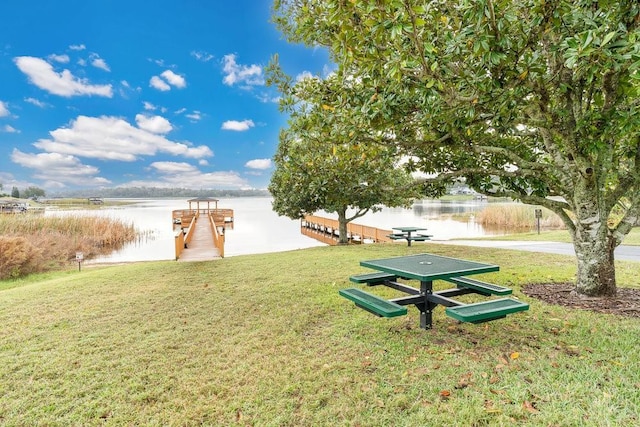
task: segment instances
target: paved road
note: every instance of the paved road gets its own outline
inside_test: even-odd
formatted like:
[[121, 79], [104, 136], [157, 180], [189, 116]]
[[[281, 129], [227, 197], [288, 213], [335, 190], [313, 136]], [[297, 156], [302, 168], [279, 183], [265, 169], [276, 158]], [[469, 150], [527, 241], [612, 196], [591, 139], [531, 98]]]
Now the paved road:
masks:
[[[472, 246], [489, 247], [528, 251], [535, 252], [542, 252], [566, 255], [575, 256], [573, 245], [569, 243], [528, 241], [504, 241], [482, 240], [455, 240], [441, 241], [433, 240], [432, 243]], [[640, 261], [640, 246], [634, 246], [622, 245], [615, 249], [615, 259], [619, 260]]]

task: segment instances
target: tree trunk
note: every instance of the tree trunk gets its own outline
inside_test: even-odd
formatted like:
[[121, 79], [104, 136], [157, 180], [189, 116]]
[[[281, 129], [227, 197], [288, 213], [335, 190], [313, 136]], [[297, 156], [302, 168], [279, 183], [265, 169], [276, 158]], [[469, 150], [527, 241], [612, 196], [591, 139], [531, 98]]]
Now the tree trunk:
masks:
[[346, 215], [346, 208], [338, 210], [339, 233], [339, 239], [338, 244], [348, 244], [348, 235], [347, 226], [348, 222]]
[[616, 281], [614, 261], [614, 248], [613, 239], [605, 237], [604, 239], [598, 239], [594, 241], [574, 241], [574, 246], [577, 258], [577, 289], [578, 293], [591, 296], [614, 296], [616, 293]]
[[574, 248], [577, 256], [577, 276], [576, 285], [578, 293], [591, 296], [612, 296], [616, 294], [616, 281], [614, 261], [614, 250], [616, 246], [615, 240], [607, 225], [609, 213], [603, 206], [603, 201], [600, 196], [594, 179], [586, 173], [587, 179], [582, 180], [575, 188], [574, 200], [576, 217], [573, 233]]

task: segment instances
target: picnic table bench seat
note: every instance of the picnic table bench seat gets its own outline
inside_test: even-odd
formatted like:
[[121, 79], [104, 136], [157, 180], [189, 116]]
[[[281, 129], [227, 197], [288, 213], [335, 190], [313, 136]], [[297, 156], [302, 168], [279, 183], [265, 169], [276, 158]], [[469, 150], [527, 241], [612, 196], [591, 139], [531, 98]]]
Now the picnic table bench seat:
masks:
[[470, 288], [485, 296], [494, 295], [501, 296], [508, 295], [512, 294], [512, 289], [497, 285], [484, 282], [466, 277], [461, 276], [456, 278], [450, 278], [444, 279], [457, 285], [459, 287]]
[[419, 235], [411, 236], [412, 237], [407, 237], [408, 240], [417, 241], [424, 241], [429, 240], [434, 236], [430, 235], [426, 235], [420, 234]]
[[388, 317], [386, 318], [401, 316], [407, 314], [407, 308], [395, 303], [356, 288], [350, 288], [339, 290], [340, 295], [354, 302], [355, 305], [371, 313], [381, 317]]
[[391, 273], [381, 272], [373, 272], [375, 273], [370, 273], [355, 275], [350, 276], [349, 280], [352, 282], [362, 284], [364, 283], [370, 286], [382, 284], [388, 281], [395, 281], [397, 278], [397, 276]]
[[430, 235], [414, 235], [410, 236], [410, 237], [405, 234], [390, 234], [386, 236], [393, 240], [401, 240], [420, 241], [424, 241], [429, 240], [434, 236]]
[[406, 239], [406, 234], [400, 233], [393, 233], [386, 236], [394, 240]]
[[461, 305], [453, 307], [447, 307], [444, 312], [449, 316], [462, 322], [479, 323], [490, 321], [506, 317], [506, 315], [530, 309], [528, 304], [509, 298], [502, 298], [493, 300]]

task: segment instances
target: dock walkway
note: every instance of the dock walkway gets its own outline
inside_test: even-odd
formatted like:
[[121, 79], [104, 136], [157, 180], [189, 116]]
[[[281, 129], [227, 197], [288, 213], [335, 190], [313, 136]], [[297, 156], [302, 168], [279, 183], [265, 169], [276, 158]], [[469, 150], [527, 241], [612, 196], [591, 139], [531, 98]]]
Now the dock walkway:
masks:
[[210, 222], [203, 217], [202, 219], [195, 222], [195, 228], [190, 242], [183, 250], [178, 260], [182, 262], [197, 261], [205, 261], [209, 260], [220, 259], [221, 257], [220, 251], [215, 246], [212, 237], [212, 230]]

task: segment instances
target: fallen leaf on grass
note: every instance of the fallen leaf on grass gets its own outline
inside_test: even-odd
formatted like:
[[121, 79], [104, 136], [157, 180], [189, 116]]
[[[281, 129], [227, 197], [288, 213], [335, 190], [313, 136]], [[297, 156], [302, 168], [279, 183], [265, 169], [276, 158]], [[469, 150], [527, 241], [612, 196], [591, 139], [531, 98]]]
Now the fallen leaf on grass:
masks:
[[484, 405], [486, 413], [491, 414], [497, 414], [502, 413], [501, 409], [494, 407], [494, 402], [489, 400], [485, 400]]
[[471, 384], [465, 381], [466, 380], [461, 380], [458, 384], [453, 387], [456, 389], [463, 389], [469, 386]]
[[467, 373], [463, 375], [460, 379], [458, 383], [455, 387], [457, 389], [463, 389], [471, 385], [472, 381], [473, 373], [471, 372], [467, 372]]
[[580, 353], [579, 347], [574, 345], [569, 345], [571, 346], [567, 346], [564, 350], [567, 355], [572, 356], [578, 356]]
[[519, 358], [520, 356], [519, 352], [513, 352], [512, 354], [511, 352], [510, 358], [511, 360], [515, 360]]
[[446, 390], [441, 390], [439, 394], [441, 398], [445, 400], [448, 399], [451, 395], [450, 391]]
[[528, 401], [524, 401], [522, 406], [524, 407], [522, 408], [531, 413], [539, 413], [539, 411], [534, 407], [533, 403], [532, 403]]

